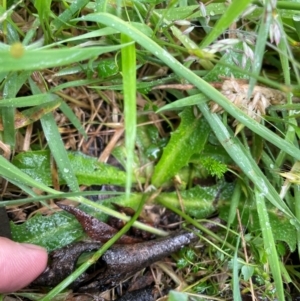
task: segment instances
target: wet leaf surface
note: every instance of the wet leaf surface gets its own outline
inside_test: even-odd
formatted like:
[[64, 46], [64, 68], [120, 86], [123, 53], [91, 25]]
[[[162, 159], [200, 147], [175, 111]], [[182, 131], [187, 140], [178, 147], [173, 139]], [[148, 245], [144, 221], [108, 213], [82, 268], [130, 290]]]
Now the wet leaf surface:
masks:
[[59, 212], [52, 215], [44, 216], [41, 214], [37, 214], [28, 220], [24, 223], [19, 225], [11, 222], [12, 235], [14, 240], [18, 242], [23, 242], [35, 244], [46, 247], [49, 252], [58, 249], [71, 243], [83, 237], [84, 233], [82, 229], [77, 220], [68, 216], [66, 212]]
[[[168, 237], [131, 245], [115, 245], [102, 256], [102, 260], [106, 263], [106, 270], [95, 283], [97, 287], [106, 286], [110, 287], [118, 284], [123, 279], [125, 279], [131, 276], [136, 272], [162, 259], [179, 250], [183, 246], [188, 245], [197, 239], [197, 236], [189, 232], [179, 232]], [[93, 289], [93, 286], [85, 286], [81, 289]]]
[[[269, 221], [272, 228], [272, 232], [276, 241], [282, 241], [286, 243], [291, 251], [295, 251], [296, 247], [296, 231], [295, 227], [291, 223], [289, 218], [287, 218], [278, 212], [273, 206], [268, 204], [267, 207], [269, 217]], [[245, 224], [247, 224], [248, 230], [252, 233], [258, 232], [261, 230], [261, 226], [259, 222], [259, 218], [256, 209], [252, 204], [248, 204], [241, 200], [239, 206], [240, 212], [243, 212], [242, 221]], [[219, 215], [221, 219], [227, 221], [230, 204], [230, 202], [226, 201], [221, 203], [219, 207]], [[234, 219], [234, 224], [236, 224], [238, 220]]]
[[[87, 235], [94, 240], [104, 243], [114, 236], [118, 231], [114, 228], [92, 216], [77, 208], [57, 203], [60, 208], [74, 215], [79, 222], [82, 226]], [[136, 243], [142, 240], [125, 235], [123, 235], [116, 243], [123, 244], [131, 244]]]
[[[141, 270], [179, 250], [183, 247], [197, 241], [197, 236], [190, 232], [184, 231], [180, 231], [169, 236], [146, 242], [138, 243], [130, 245], [114, 245], [112, 248], [105, 252], [95, 266], [98, 270], [89, 271], [83, 274], [72, 284], [72, 288], [79, 292], [100, 292], [118, 285], [123, 280], [131, 276], [135, 273]], [[95, 242], [77, 242], [69, 245], [59, 250], [54, 251], [50, 255], [50, 263], [45, 272], [34, 281], [33, 285], [50, 286], [55, 286], [65, 278], [72, 273], [75, 268], [77, 260], [82, 253], [96, 250], [100, 248], [103, 244]]]
[[[11, 227], [13, 239], [18, 242], [23, 242], [36, 244], [45, 247], [49, 252], [63, 247], [75, 241], [83, 240], [84, 234], [81, 225], [76, 219], [65, 211], [59, 211], [47, 216], [37, 214], [22, 224], [17, 224], [11, 223]], [[217, 203], [230, 202], [234, 185], [219, 183], [211, 187], [194, 187], [186, 191], [181, 192], [181, 203], [184, 207], [186, 213], [196, 218], [206, 218], [218, 209], [219, 205], [214, 206], [216, 196], [221, 188], [221, 194]], [[123, 206], [130, 207], [136, 210], [137, 206], [141, 200], [143, 195], [142, 193], [133, 193], [129, 199], [126, 199], [126, 195], [122, 195], [99, 201], [103, 205], [114, 210], [112, 203], [120, 204]], [[158, 222], [160, 228], [166, 228], [175, 230], [172, 224], [177, 224], [179, 220], [174, 213], [167, 214], [162, 216], [158, 212]], [[158, 196], [155, 203], [159, 203], [161, 198], [177, 208], [181, 208], [176, 193], [172, 192], [166, 192], [161, 194], [162, 197]], [[104, 213], [88, 206], [80, 205], [79, 208], [101, 220], [107, 222], [108, 216]], [[153, 212], [146, 211], [147, 217], [152, 216]]]
[[[73, 272], [75, 268], [77, 260], [82, 253], [96, 250], [101, 247], [101, 243], [94, 243], [90, 242], [86, 243], [82, 242], [70, 244], [65, 247], [55, 251], [51, 252], [49, 256], [50, 260], [50, 263], [46, 269], [32, 284], [35, 285], [50, 286], [54, 286], [61, 282], [65, 278]], [[80, 278], [76, 280], [72, 285], [75, 286], [86, 278], [87, 278], [87, 274], [82, 274]]]
[[[80, 184], [89, 186], [94, 185], [108, 184], [119, 185], [121, 186], [125, 184], [126, 175], [125, 172], [111, 165], [99, 162], [93, 157], [85, 155], [80, 152], [68, 152], [68, 156], [69, 160], [78, 182]], [[51, 175], [51, 165], [50, 152], [46, 150], [42, 150], [40, 151], [33, 151], [20, 153], [14, 157], [12, 163], [22, 171], [39, 182], [49, 186], [53, 185]], [[60, 184], [64, 184], [63, 175], [59, 173]]]
[[[56, 250], [76, 241], [82, 240], [86, 235], [77, 219], [64, 210], [63, 210], [47, 216], [43, 216], [42, 214], [37, 214], [22, 224], [15, 224], [11, 222], [11, 227], [13, 239], [18, 242], [33, 243], [47, 248], [48, 252]], [[129, 200], [125, 200], [125, 195], [121, 197], [117, 197], [101, 201], [102, 205], [112, 208], [111, 202], [119, 202], [128, 206], [135, 208], [137, 204], [141, 201], [142, 195], [140, 194], [133, 194]], [[101, 211], [95, 211], [95, 209], [84, 205], [77, 207], [94, 216], [98, 219], [103, 221], [107, 221], [108, 216]]]

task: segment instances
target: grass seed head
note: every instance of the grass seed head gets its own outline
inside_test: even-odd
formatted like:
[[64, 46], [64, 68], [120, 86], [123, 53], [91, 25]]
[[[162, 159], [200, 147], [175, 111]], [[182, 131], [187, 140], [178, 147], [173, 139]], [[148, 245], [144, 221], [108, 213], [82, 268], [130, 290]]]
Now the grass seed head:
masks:
[[[283, 92], [273, 89], [266, 87], [259, 86], [255, 86], [252, 93], [250, 97], [248, 97], [248, 93], [249, 85], [247, 81], [241, 79], [237, 79], [233, 78], [225, 78], [225, 79], [221, 87], [221, 93], [228, 98], [231, 103], [240, 109], [250, 117], [259, 122], [261, 121], [261, 116], [266, 115], [266, 109], [271, 105], [282, 104], [286, 102], [286, 96]], [[225, 110], [216, 103], [212, 102], [210, 104], [210, 108], [213, 113], [221, 113]], [[233, 124], [235, 126], [239, 123], [235, 120]]]

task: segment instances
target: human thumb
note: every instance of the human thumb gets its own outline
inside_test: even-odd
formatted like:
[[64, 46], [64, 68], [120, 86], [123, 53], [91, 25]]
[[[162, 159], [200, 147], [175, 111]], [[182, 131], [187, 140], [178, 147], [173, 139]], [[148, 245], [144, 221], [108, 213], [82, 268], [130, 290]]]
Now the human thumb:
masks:
[[25, 244], [17, 243], [6, 238], [0, 236], [0, 293], [7, 293], [16, 291], [26, 286], [34, 280], [38, 276], [43, 272], [47, 264], [47, 251], [43, 248], [35, 245], [29, 244]]

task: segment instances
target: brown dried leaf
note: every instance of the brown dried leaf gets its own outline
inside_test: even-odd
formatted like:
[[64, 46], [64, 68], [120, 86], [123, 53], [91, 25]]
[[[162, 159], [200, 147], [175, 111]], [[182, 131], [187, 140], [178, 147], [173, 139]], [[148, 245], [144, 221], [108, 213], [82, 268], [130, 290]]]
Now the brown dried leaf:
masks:
[[[180, 248], [197, 240], [197, 236], [190, 232], [183, 231], [166, 237], [146, 242], [129, 245], [115, 245], [105, 252], [95, 266], [99, 269], [91, 274], [83, 273], [71, 286], [80, 292], [91, 292], [95, 291], [100, 292], [115, 286], [123, 280], [131, 276], [135, 273], [179, 250]], [[69, 245], [59, 250], [54, 251], [50, 255], [50, 264], [41, 276], [34, 281], [33, 285], [51, 286], [55, 286], [72, 273], [74, 269], [78, 258], [84, 252], [88, 252], [99, 249], [101, 245], [100, 243], [84, 242], [77, 242]]]
[[112, 203], [115, 208], [120, 212], [125, 214], [129, 216], [133, 216], [135, 214], [135, 210], [130, 207], [126, 207], [116, 203]]
[[[87, 235], [94, 240], [104, 243], [114, 236], [118, 231], [114, 228], [92, 216], [77, 208], [61, 204], [62, 203], [56, 203], [60, 208], [74, 215], [79, 222], [82, 226]], [[141, 240], [124, 235], [116, 243], [123, 244], [131, 244], [141, 242]]]
[[[54, 251], [49, 254], [50, 263], [44, 272], [32, 283], [33, 285], [50, 286], [55, 286], [63, 280], [74, 271], [76, 263], [79, 257], [82, 253], [87, 252], [93, 251], [99, 249], [102, 245], [99, 243], [93, 243], [89, 242], [87, 243], [81, 242], [70, 244], [63, 248]], [[87, 274], [82, 274], [73, 284], [74, 287], [87, 278]]]
[[[42, 107], [40, 105], [23, 111], [23, 112], [16, 111], [14, 117], [14, 125], [15, 129], [21, 128], [26, 126], [38, 120], [44, 115], [52, 111], [58, 107], [60, 106], [61, 102], [56, 102], [52, 101], [54, 102], [49, 102], [49, 104]], [[1, 117], [0, 120], [0, 131], [3, 131], [3, 122]]]
[[191, 243], [197, 240], [197, 236], [190, 232], [182, 231], [172, 235], [154, 240], [130, 245], [114, 245], [112, 248], [105, 252], [101, 259], [106, 265], [105, 271], [91, 284], [81, 287], [78, 291], [87, 291], [100, 290], [98, 288], [107, 289], [116, 285], [123, 280], [131, 276], [140, 270], [164, 258], [177, 251], [182, 247]]

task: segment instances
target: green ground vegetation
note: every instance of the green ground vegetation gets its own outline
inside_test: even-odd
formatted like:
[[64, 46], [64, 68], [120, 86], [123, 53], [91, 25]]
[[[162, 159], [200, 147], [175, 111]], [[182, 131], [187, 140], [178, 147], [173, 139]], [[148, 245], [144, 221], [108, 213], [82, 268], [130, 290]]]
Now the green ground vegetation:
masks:
[[[169, 209], [180, 216], [183, 227], [192, 226], [199, 231], [199, 245], [185, 248], [173, 256], [172, 270], [160, 267], [165, 279], [172, 279], [175, 290], [169, 294], [168, 300], [243, 300], [247, 297], [263, 300], [291, 300], [299, 294], [300, 214], [299, 169], [299, 84], [300, 6], [299, 2], [268, 0], [263, 1], [237, 0], [228, 1], [160, 0], [109, 1], [105, 0], [30, 0], [18, 1], [2, 0], [0, 4], [0, 90], [0, 175], [2, 179], [2, 207], [6, 207], [10, 215], [13, 238], [18, 241], [39, 244], [51, 251], [82, 238], [84, 234], [78, 224], [56, 208], [52, 199], [67, 199], [81, 204], [82, 208], [103, 220], [110, 216], [130, 220], [115, 210], [114, 203], [132, 207], [139, 213], [145, 205]], [[35, 293], [23, 291], [18, 297], [33, 300], [56, 300], [65, 298], [67, 286], [88, 268], [91, 262], [86, 260], [73, 274], [51, 290]], [[152, 228], [136, 221], [137, 213], [129, 223], [161, 236], [166, 235], [164, 230]], [[125, 188], [120, 192], [97, 191], [96, 185], [114, 185]], [[93, 256], [96, 261], [115, 241], [115, 236]], [[101, 194], [107, 196], [104, 202], [93, 202], [88, 197]]]

